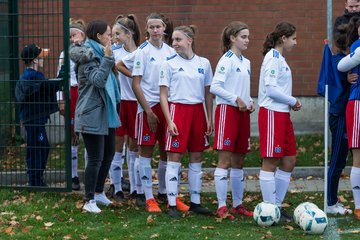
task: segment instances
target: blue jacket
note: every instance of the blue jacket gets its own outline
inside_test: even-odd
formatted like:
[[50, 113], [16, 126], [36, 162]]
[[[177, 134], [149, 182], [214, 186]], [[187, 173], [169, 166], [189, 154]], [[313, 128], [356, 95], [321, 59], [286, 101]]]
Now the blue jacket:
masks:
[[50, 114], [54, 113], [58, 111], [58, 106], [56, 97], [56, 93], [59, 89], [59, 83], [56, 81], [50, 81], [40, 72], [30, 68], [26, 68], [20, 80], [17, 81], [15, 89], [15, 96], [18, 102], [20, 102], [20, 120], [24, 123], [42, 118], [49, 118]]

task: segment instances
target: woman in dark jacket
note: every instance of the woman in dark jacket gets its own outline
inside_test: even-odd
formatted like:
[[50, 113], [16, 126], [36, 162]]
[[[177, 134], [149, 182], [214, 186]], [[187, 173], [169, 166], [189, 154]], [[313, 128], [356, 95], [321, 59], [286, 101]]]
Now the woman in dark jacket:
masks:
[[119, 87], [113, 70], [114, 60], [111, 49], [111, 28], [103, 21], [97, 20], [89, 23], [86, 31], [87, 39], [83, 46], [72, 45], [70, 49], [70, 59], [76, 63], [75, 69], [77, 73], [78, 87], [78, 98], [75, 113], [75, 131], [82, 134], [88, 155], [88, 162], [85, 171], [85, 195], [86, 203], [83, 208], [86, 211], [93, 213], [100, 213], [101, 211], [96, 204], [109, 205], [113, 203], [105, 196], [103, 190], [105, 181], [115, 150], [115, 138], [114, 129], [120, 126], [120, 121], [116, 109], [116, 104], [120, 102], [120, 96]]

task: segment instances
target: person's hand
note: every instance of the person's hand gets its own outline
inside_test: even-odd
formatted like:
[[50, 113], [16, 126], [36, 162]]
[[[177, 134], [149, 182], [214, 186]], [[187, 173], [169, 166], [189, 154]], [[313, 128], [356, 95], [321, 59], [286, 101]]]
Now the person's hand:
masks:
[[112, 56], [112, 52], [111, 45], [109, 42], [109, 44], [105, 46], [104, 52], [105, 56], [110, 57]]
[[300, 110], [302, 106], [301, 102], [297, 99], [296, 103], [295, 104], [292, 108], [292, 110], [297, 111], [299, 111]]
[[147, 119], [150, 130], [155, 133], [156, 132], [158, 123], [160, 123], [160, 122], [157, 116], [154, 112], [150, 111], [151, 112], [147, 112]]
[[250, 107], [248, 109], [250, 113], [253, 113], [255, 110], [254, 102], [252, 101], [250, 101]]
[[178, 130], [176, 125], [172, 120], [169, 124], [168, 122], [168, 132], [169, 132], [171, 136], [175, 136], [179, 135]]
[[205, 133], [206, 136], [211, 136], [213, 132], [213, 125], [211, 121], [208, 121], [207, 124], [207, 131]]
[[244, 101], [239, 97], [237, 97], [236, 102], [239, 109], [239, 111], [243, 111], [243, 112], [247, 110], [247, 107]]
[[357, 82], [358, 78], [358, 74], [356, 73], [352, 73], [350, 72], [352, 71], [348, 72], [347, 77], [347, 81], [351, 84], [355, 84]]

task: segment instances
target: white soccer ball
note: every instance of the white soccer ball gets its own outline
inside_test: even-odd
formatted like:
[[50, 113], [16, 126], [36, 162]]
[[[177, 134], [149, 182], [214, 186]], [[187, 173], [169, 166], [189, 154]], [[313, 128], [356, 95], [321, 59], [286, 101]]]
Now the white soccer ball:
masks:
[[255, 207], [253, 217], [255, 221], [258, 225], [267, 227], [279, 222], [280, 218], [280, 209], [275, 205], [271, 203], [265, 202], [261, 202]]
[[325, 230], [328, 224], [328, 219], [325, 213], [320, 209], [313, 208], [313, 209], [306, 210], [301, 214], [299, 222], [300, 227], [307, 233], [312, 234], [322, 234]]
[[308, 202], [304, 202], [300, 204], [295, 208], [293, 216], [294, 220], [295, 223], [299, 225], [299, 220], [302, 213], [306, 210], [314, 209], [318, 209], [317, 205], [313, 204], [315, 203]]

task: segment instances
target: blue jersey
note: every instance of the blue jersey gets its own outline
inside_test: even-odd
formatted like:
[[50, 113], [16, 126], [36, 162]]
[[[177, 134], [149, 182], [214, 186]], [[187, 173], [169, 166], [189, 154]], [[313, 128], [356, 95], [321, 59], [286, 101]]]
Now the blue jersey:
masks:
[[[344, 115], [346, 111], [346, 105], [349, 97], [350, 91], [350, 84], [347, 80], [347, 73], [341, 72], [338, 71], [339, 79], [341, 82], [342, 89], [340, 90], [341, 92], [339, 96], [334, 103], [330, 105], [329, 113], [335, 114], [339, 114]], [[333, 59], [335, 63], [336, 67], [342, 58], [346, 56], [344, 53], [340, 52], [335, 55], [333, 55]]]
[[[350, 93], [349, 100], [360, 100], [360, 78], [359, 80], [360, 74], [360, 65], [357, 66], [350, 71], [353, 73], [355, 73], [359, 75], [358, 79], [355, 84], [352, 84], [350, 88]], [[360, 39], [358, 39], [351, 45], [350, 52], [354, 52], [356, 48], [360, 47]]]

